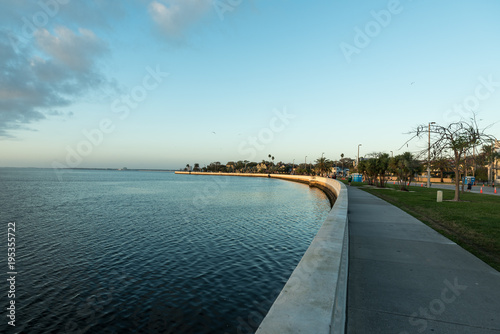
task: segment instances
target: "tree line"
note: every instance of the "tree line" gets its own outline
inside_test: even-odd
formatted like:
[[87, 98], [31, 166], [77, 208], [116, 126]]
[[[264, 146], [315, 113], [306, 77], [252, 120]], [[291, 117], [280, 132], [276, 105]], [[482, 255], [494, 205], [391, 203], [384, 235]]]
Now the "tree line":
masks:
[[[388, 176], [396, 176], [401, 190], [408, 190], [409, 185], [414, 178], [428, 168], [440, 177], [442, 182], [445, 175], [452, 175], [455, 183], [455, 201], [459, 200], [459, 186], [463, 176], [474, 174], [476, 178], [484, 181], [494, 179], [494, 163], [500, 156], [500, 149], [499, 144], [495, 137], [485, 132], [489, 127], [479, 128], [474, 113], [472, 118], [468, 120], [462, 120], [445, 125], [440, 125], [433, 122], [419, 125], [407, 134], [413, 135], [402, 147], [415, 139], [428, 139], [428, 147], [416, 153], [407, 152], [391, 157], [386, 153], [372, 153], [361, 159], [356, 167], [352, 158], [346, 158], [342, 153], [340, 159], [334, 161], [322, 156], [313, 163], [285, 163], [281, 161], [275, 163], [275, 156], [271, 154], [259, 163], [246, 160], [222, 164], [218, 162], [213, 162], [202, 168], [196, 162], [193, 167], [192, 171], [217, 172], [281, 173], [329, 176], [339, 170], [344, 175], [347, 168], [362, 174], [369, 184], [385, 188]], [[191, 170], [189, 163], [184, 170]], [[335, 171], [331, 167], [338, 167]]]

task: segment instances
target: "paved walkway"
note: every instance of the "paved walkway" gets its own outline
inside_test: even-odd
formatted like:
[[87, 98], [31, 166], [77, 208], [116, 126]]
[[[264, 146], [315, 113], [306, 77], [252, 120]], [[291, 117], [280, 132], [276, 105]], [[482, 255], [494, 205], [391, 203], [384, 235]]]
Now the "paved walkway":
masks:
[[353, 187], [349, 187], [349, 218], [350, 240], [348, 294], [347, 333], [495, 333], [500, 334], [500, 273], [457, 245], [401, 210], [374, 196]]

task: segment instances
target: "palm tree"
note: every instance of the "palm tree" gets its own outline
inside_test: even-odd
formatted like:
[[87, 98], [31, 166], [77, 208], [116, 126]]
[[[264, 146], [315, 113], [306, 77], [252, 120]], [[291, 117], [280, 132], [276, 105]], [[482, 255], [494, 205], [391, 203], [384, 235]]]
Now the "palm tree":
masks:
[[408, 186], [411, 182], [414, 174], [421, 170], [421, 165], [409, 151], [404, 153], [396, 156], [390, 159], [389, 166], [390, 171], [397, 175], [399, 182], [400, 186], [400, 190], [408, 191]]
[[320, 157], [322, 158], [319, 158], [315, 161], [317, 169], [319, 170], [320, 174], [322, 174], [327, 173], [330, 168], [333, 164], [333, 162], [324, 157]]
[[490, 144], [492, 145], [484, 145], [482, 148], [482, 153], [485, 157], [485, 159], [488, 165], [488, 183], [492, 182], [494, 183], [495, 182], [494, 173], [494, 168], [495, 162], [500, 156], [499, 152], [498, 152], [494, 143]]
[[450, 160], [442, 157], [435, 160], [434, 160], [433, 164], [432, 164], [434, 168], [438, 169], [440, 172], [440, 182], [443, 183], [444, 181], [444, 174], [445, 172], [449, 172], [453, 169], [450, 168], [452, 167], [451, 164]]
[[268, 169], [272, 170], [274, 165], [274, 161], [275, 157], [270, 154], [268, 156], [270, 160], [273, 160], [271, 161], [270, 162], [270, 168]]
[[387, 171], [388, 171], [390, 159], [389, 154], [385, 153], [379, 153], [378, 155], [377, 162], [376, 167], [377, 165], [377, 171], [380, 183], [380, 187], [385, 187], [385, 182], [386, 184], [385, 178]]

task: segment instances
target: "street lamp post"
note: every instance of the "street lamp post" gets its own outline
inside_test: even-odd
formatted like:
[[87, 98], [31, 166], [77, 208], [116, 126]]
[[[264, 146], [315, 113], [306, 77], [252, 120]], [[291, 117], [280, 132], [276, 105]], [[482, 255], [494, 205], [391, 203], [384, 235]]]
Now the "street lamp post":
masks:
[[[321, 164], [320, 167], [321, 168], [323, 167], [323, 169], [324, 167], [326, 172], [326, 166], [326, 165], [324, 161], [323, 160], [324, 152], [322, 152], [321, 160], [320, 162], [322, 165], [322, 167], [321, 167]], [[321, 169], [320, 169], [320, 174], [321, 176], [321, 171], [322, 173]]]
[[307, 158], [307, 154], [305, 157], [305, 168], [304, 166], [306, 172], [307, 169], [307, 164], [306, 160]]
[[430, 149], [431, 145], [430, 140], [430, 128], [432, 124], [435, 124], [435, 122], [430, 122], [428, 125], [428, 153], [427, 170], [427, 188], [430, 188]]
[[393, 157], [393, 151], [389, 151], [391, 152], [391, 157]]
[[359, 147], [363, 145], [362, 144], [358, 144], [358, 148], [357, 163], [356, 168], [358, 168], [359, 162]]

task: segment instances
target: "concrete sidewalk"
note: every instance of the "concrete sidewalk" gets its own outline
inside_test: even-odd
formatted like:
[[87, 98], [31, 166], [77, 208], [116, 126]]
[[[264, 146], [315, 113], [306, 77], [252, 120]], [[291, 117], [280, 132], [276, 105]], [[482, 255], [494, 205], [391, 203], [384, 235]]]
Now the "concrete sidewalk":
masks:
[[354, 187], [349, 187], [349, 233], [350, 237], [347, 322], [347, 333], [500, 333], [500, 273], [457, 245], [398, 208], [376, 197]]

